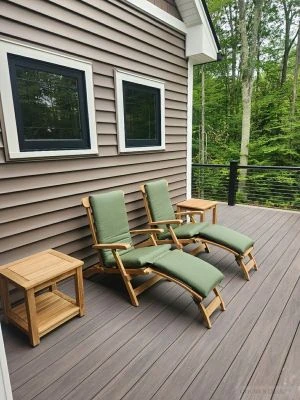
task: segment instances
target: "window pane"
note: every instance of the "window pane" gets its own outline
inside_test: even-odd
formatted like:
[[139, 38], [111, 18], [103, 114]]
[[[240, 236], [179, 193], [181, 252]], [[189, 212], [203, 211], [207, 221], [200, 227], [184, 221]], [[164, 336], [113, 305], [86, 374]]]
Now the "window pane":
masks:
[[35, 70], [21, 66], [16, 66], [17, 83], [19, 98], [19, 102], [23, 119], [24, 135], [24, 140], [39, 139], [79, 139], [81, 136], [81, 128], [79, 110], [79, 97], [76, 78], [62, 76], [64, 75]]
[[129, 82], [123, 81], [124, 107], [124, 116], [126, 140], [126, 147], [160, 145], [161, 139], [160, 114], [160, 89], [155, 88]]

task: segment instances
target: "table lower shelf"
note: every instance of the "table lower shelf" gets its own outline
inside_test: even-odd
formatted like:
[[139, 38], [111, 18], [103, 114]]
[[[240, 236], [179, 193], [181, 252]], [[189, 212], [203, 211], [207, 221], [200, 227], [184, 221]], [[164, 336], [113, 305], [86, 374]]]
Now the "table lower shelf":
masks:
[[[37, 322], [38, 332], [40, 337], [46, 334], [68, 320], [79, 314], [79, 307], [75, 305], [58, 295], [52, 292], [46, 292], [36, 297]], [[12, 309], [7, 318], [13, 323], [20, 327], [23, 331], [28, 332], [28, 325], [25, 304], [20, 304]]]

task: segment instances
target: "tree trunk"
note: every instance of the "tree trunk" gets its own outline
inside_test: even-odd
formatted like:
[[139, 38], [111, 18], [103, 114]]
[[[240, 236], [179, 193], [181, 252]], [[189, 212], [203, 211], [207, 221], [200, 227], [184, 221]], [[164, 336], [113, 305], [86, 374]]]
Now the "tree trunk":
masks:
[[[255, 64], [258, 54], [258, 35], [261, 18], [263, 2], [265, 0], [253, 0], [253, 10], [246, 10], [246, 0], [238, 0], [239, 12], [239, 24], [241, 39], [241, 67], [242, 89], [242, 104], [243, 108], [242, 121], [242, 132], [240, 154], [240, 165], [244, 166], [248, 164], [249, 147], [251, 123], [251, 106], [254, 78]], [[245, 181], [247, 174], [247, 169], [241, 169], [240, 172], [239, 187], [239, 191], [244, 192], [245, 186]], [[250, 16], [253, 18], [252, 23], [251, 30], [247, 30], [248, 20]]]
[[297, 43], [296, 56], [295, 63], [294, 78], [293, 82], [292, 101], [292, 105], [291, 109], [292, 119], [294, 119], [295, 115], [296, 106], [297, 94], [298, 85], [298, 81], [300, 66], [300, 23], [299, 21], [298, 36]]
[[284, 46], [284, 50], [282, 58], [281, 67], [280, 85], [282, 86], [286, 81], [288, 65], [289, 54], [292, 46], [297, 36], [297, 34], [292, 38], [290, 38], [291, 34], [291, 27], [293, 23], [294, 17], [297, 15], [295, 11], [293, 2], [285, 0], [282, 0], [283, 4], [285, 20], [285, 25]]
[[[205, 72], [204, 65], [202, 65], [201, 68], [201, 129], [200, 127], [201, 135], [201, 146], [200, 161], [203, 165], [205, 162], [205, 110]], [[204, 199], [204, 184], [205, 180], [204, 173], [204, 168], [201, 168], [201, 190], [200, 197]]]
[[[242, 102], [243, 106], [242, 125], [242, 133], [240, 153], [240, 165], [244, 166], [248, 164], [249, 144], [250, 139], [251, 117], [252, 90], [253, 85], [251, 81], [244, 81], [242, 87]], [[247, 171], [245, 168], [244, 170], [241, 171]]]
[[227, 17], [230, 29], [231, 41], [232, 56], [231, 71], [231, 84], [229, 89], [230, 101], [230, 114], [235, 115], [237, 111], [237, 107], [236, 84], [236, 80], [237, 58], [237, 50], [238, 46], [237, 37], [237, 17], [235, 9], [236, 3], [235, 5], [235, 1], [233, 4], [229, 4], [228, 9], [228, 17]]

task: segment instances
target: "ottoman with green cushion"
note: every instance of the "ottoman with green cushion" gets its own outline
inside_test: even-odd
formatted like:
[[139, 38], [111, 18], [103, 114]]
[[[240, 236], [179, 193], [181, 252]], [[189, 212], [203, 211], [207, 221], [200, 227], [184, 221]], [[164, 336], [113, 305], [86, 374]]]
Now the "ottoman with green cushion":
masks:
[[173, 250], [162, 255], [153, 261], [154, 268], [172, 276], [184, 282], [194, 290], [199, 293], [206, 298], [213, 288], [214, 288], [223, 280], [224, 276], [219, 270], [208, 263], [179, 250]]
[[[248, 249], [254, 245], [254, 240], [249, 237], [224, 226], [216, 224], [211, 224], [207, 222], [202, 223], [188, 223], [179, 226], [174, 229], [175, 234], [179, 238], [190, 238], [198, 235], [199, 236], [212, 242], [216, 242], [219, 244], [231, 249], [239, 254], [244, 254]], [[159, 236], [162, 238], [171, 237], [170, 232], [165, 232]]]
[[200, 233], [201, 237], [210, 241], [217, 242], [222, 245], [233, 250], [239, 254], [243, 254], [250, 248], [254, 245], [254, 240], [247, 236], [233, 230], [224, 226], [215, 224], [209, 224], [201, 230]]

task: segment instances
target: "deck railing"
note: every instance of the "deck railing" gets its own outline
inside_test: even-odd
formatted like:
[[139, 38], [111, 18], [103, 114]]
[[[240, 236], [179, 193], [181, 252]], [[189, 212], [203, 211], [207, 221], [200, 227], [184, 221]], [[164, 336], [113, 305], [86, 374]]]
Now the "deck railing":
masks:
[[222, 201], [224, 201], [231, 205], [238, 203], [268, 207], [296, 210], [300, 210], [300, 167], [262, 166], [253, 165], [243, 166], [238, 165], [238, 161], [231, 161], [229, 165], [221, 164], [192, 164], [192, 196], [200, 198]]

